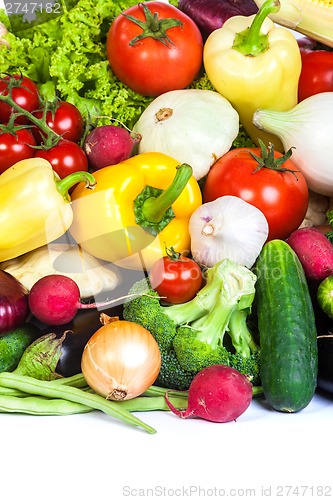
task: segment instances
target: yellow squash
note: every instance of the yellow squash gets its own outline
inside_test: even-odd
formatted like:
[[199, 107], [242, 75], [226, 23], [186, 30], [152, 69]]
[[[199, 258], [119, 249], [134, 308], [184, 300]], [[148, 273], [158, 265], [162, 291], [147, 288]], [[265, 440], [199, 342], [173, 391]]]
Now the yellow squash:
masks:
[[156, 260], [164, 255], [166, 247], [173, 246], [176, 252], [185, 253], [190, 252], [190, 240], [188, 226], [189, 217], [202, 202], [201, 192], [198, 184], [192, 174], [192, 168], [187, 164], [180, 165], [173, 157], [160, 153], [141, 153], [116, 165], [101, 168], [94, 173], [97, 183], [96, 188], [90, 194], [80, 183], [71, 194], [74, 217], [70, 232], [74, 239], [85, 251], [98, 258], [112, 262], [122, 267], [140, 270], [149, 269]]
[[283, 152], [282, 142], [276, 137], [257, 129], [253, 123], [253, 113], [260, 108], [283, 111], [289, 110], [297, 104], [298, 92], [298, 83], [301, 70], [301, 57], [297, 41], [294, 35], [285, 28], [275, 26], [273, 22], [267, 16], [279, 10], [279, 0], [266, 0], [255, 16], [235, 16], [228, 19], [222, 27], [212, 32], [208, 38], [204, 47], [204, 64], [207, 75], [215, 89], [231, 103], [238, 113], [242, 124], [254, 142], [259, 145], [258, 139], [262, 140], [267, 146], [269, 142], [274, 144], [275, 150]]

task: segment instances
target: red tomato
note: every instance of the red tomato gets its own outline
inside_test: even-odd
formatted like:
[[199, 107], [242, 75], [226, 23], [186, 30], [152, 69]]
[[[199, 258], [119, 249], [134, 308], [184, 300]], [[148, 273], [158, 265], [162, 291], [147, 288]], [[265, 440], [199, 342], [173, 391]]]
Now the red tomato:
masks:
[[202, 274], [200, 266], [193, 260], [184, 256], [180, 256], [176, 259], [167, 255], [161, 259], [157, 260], [153, 265], [150, 271], [149, 278], [152, 288], [156, 290], [163, 300], [172, 304], [183, 303], [193, 299], [202, 286]]
[[[202, 37], [199, 29], [192, 19], [171, 4], [155, 1], [151, 1], [131, 6], [113, 20], [108, 33], [106, 48], [109, 62], [113, 71], [120, 81], [139, 94], [147, 96], [157, 96], [167, 91], [185, 88], [193, 81], [199, 72], [202, 64], [203, 44]], [[143, 29], [139, 24], [146, 21], [154, 30], [150, 30], [151, 36], [138, 39], [143, 33]], [[164, 40], [156, 39], [156, 18], [166, 35]], [[169, 28], [166, 25], [173, 20], [177, 20], [178, 24]], [[132, 16], [138, 19], [138, 24], [130, 19], [125, 16]]]
[[35, 149], [31, 147], [36, 145], [35, 139], [32, 133], [27, 129], [18, 129], [15, 134], [8, 132], [1, 132], [1, 126], [0, 129], [0, 155], [1, 159], [0, 166], [0, 174], [2, 173], [17, 162], [25, 159], [32, 158], [35, 154]]
[[84, 152], [80, 146], [72, 141], [60, 140], [58, 144], [47, 150], [42, 149], [38, 150], [35, 156], [46, 159], [52, 166], [54, 171], [58, 174], [61, 179], [74, 172], [81, 171], [88, 171], [88, 161]]
[[[275, 239], [286, 239], [302, 222], [307, 211], [308, 203], [308, 188], [304, 176], [297, 170], [297, 166], [288, 158], [280, 168], [298, 171], [294, 173], [287, 171], [277, 171], [273, 169], [264, 167], [254, 173], [259, 164], [251, 155], [249, 151], [261, 157], [262, 150], [258, 147], [249, 149], [239, 148], [231, 150], [219, 159], [212, 167], [207, 176], [203, 190], [203, 201], [208, 202], [225, 195], [231, 195], [239, 197], [260, 209], [265, 216], [269, 226], [268, 240]], [[274, 150], [274, 158], [280, 158], [282, 154]]]
[[[50, 109], [46, 114], [46, 124], [56, 133], [66, 139], [77, 143], [82, 137], [84, 130], [84, 121], [80, 112], [77, 107], [70, 103], [65, 101], [58, 101], [55, 106], [55, 109]], [[42, 143], [42, 137], [40, 131], [36, 126], [32, 130], [38, 144]], [[43, 110], [38, 110], [33, 113], [34, 116], [40, 119], [43, 117]]]
[[298, 93], [298, 98], [299, 102], [313, 95], [324, 92], [333, 92], [333, 52], [322, 50], [313, 50], [301, 49], [302, 67], [299, 80]]
[[[30, 112], [38, 109], [40, 105], [39, 91], [37, 86], [30, 78], [19, 75], [14, 75], [10, 76], [6, 75], [5, 77], [0, 79], [0, 94], [5, 96], [8, 95], [8, 88], [10, 80], [15, 82], [15, 84], [12, 88], [11, 95], [14, 102], [24, 109]], [[8, 123], [13, 108], [6, 103], [0, 101], [0, 123]], [[15, 123], [22, 124], [26, 124], [28, 121], [27, 117], [21, 115], [15, 118]]]

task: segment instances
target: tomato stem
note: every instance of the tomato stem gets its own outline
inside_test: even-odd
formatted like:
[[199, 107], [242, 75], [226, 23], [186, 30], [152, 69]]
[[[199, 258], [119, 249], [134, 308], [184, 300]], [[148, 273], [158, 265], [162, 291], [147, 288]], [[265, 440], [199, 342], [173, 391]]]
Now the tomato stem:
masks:
[[258, 139], [259, 144], [261, 149], [261, 156], [257, 155], [251, 151], [247, 150], [254, 160], [258, 162], [258, 167], [251, 173], [255, 173], [263, 168], [267, 168], [273, 170], [283, 172], [290, 172], [297, 178], [296, 172], [300, 171], [283, 167], [282, 165], [291, 157], [293, 148], [290, 148], [285, 154], [280, 157], [275, 157], [274, 152], [274, 145], [271, 143], [268, 144], [267, 148], [262, 140]]
[[145, 38], [149, 37], [161, 42], [167, 46], [174, 45], [174, 44], [167, 34], [167, 30], [173, 27], [183, 27], [183, 22], [174, 18], [170, 18], [158, 19], [158, 12], [153, 14], [147, 6], [143, 3], [137, 4], [144, 9], [145, 21], [141, 21], [141, 20], [133, 16], [129, 15], [123, 13], [122, 15], [139, 26], [143, 31], [141, 34], [133, 38], [129, 43], [130, 46], [136, 45], [140, 41]]

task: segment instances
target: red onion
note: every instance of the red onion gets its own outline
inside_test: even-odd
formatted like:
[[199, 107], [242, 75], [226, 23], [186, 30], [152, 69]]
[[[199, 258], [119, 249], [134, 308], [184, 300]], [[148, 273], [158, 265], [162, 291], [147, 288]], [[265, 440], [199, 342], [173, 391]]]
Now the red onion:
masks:
[[227, 19], [236, 15], [250, 16], [257, 13], [258, 7], [254, 1], [255, 0], [179, 0], [178, 4], [178, 8], [190, 17], [197, 25], [205, 41], [210, 33], [216, 29], [221, 27]]
[[4, 271], [0, 270], [0, 336], [3, 335], [17, 327], [21, 326], [25, 322], [29, 315], [28, 296], [28, 290], [12, 275]]

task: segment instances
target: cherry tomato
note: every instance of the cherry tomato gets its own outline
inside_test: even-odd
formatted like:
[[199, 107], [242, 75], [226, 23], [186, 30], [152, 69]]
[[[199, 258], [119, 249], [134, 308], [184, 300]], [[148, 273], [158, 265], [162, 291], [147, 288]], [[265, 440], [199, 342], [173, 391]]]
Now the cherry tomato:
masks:
[[61, 179], [74, 172], [81, 171], [88, 171], [88, 161], [84, 152], [80, 146], [72, 141], [60, 140], [56, 145], [49, 149], [45, 150], [44, 149], [38, 150], [35, 156], [46, 159], [52, 166], [54, 171], [58, 174]]
[[166, 255], [154, 263], [150, 271], [149, 278], [152, 288], [155, 289], [164, 301], [172, 304], [183, 303], [188, 301], [195, 297], [202, 285], [202, 274], [200, 266], [191, 258], [180, 255], [177, 257]]
[[[30, 112], [38, 109], [40, 105], [40, 100], [38, 88], [37, 86], [30, 78], [15, 74], [10, 76], [8, 75], [0, 79], [0, 94], [5, 96], [8, 95], [8, 86], [10, 81], [16, 81], [12, 89], [11, 94], [13, 101], [22, 108]], [[6, 103], [0, 101], [0, 123], [8, 123], [13, 108]], [[14, 119], [16, 124], [26, 124], [28, 120], [25, 116], [21, 115]]]
[[324, 50], [310, 50], [306, 49], [301, 49], [302, 67], [299, 80], [298, 93], [298, 100], [299, 102], [313, 95], [324, 92], [333, 92], [333, 52]]
[[[289, 158], [281, 165], [282, 171], [278, 171], [271, 168], [263, 167], [255, 172], [259, 165], [258, 161], [251, 156], [250, 151], [261, 158], [263, 149], [259, 148], [238, 148], [231, 150], [220, 158], [211, 168], [206, 179], [203, 190], [203, 201], [208, 202], [225, 195], [231, 195], [239, 197], [260, 209], [265, 216], [269, 226], [268, 240], [273, 239], [286, 239], [293, 230], [297, 229], [304, 219], [308, 205], [308, 188], [304, 177], [301, 172], [297, 172], [297, 167]], [[273, 158], [280, 158], [282, 154], [272, 149]]]
[[[65, 139], [75, 142], [78, 142], [82, 137], [84, 130], [84, 121], [82, 116], [77, 107], [70, 103], [65, 101], [58, 101], [55, 106], [55, 109], [52, 108], [46, 112], [46, 123], [52, 130]], [[42, 143], [42, 137], [40, 131], [36, 126], [32, 130], [38, 144]], [[38, 110], [32, 114], [39, 119], [43, 117], [43, 110]]]
[[[107, 37], [106, 49], [109, 62], [113, 71], [120, 81], [139, 94], [147, 96], [157, 96], [167, 91], [185, 88], [193, 81], [199, 72], [202, 64], [203, 42], [199, 29], [192, 19], [171, 4], [156, 1], [150, 1], [132, 6], [115, 18], [110, 27]], [[143, 33], [143, 28], [137, 25], [145, 21], [152, 27], [151, 36], [140, 38]], [[156, 21], [166, 34], [163, 40], [156, 38]], [[176, 21], [177, 25], [168, 28], [166, 24]], [[138, 24], [130, 19], [126, 16], [131, 16], [138, 19]]]
[[35, 149], [30, 146], [35, 146], [36, 142], [32, 132], [25, 128], [19, 129], [14, 133], [6, 132], [1, 132], [1, 126], [0, 129], [0, 154], [1, 158], [0, 167], [0, 174], [2, 173], [17, 162], [25, 159], [32, 158], [35, 154]]

